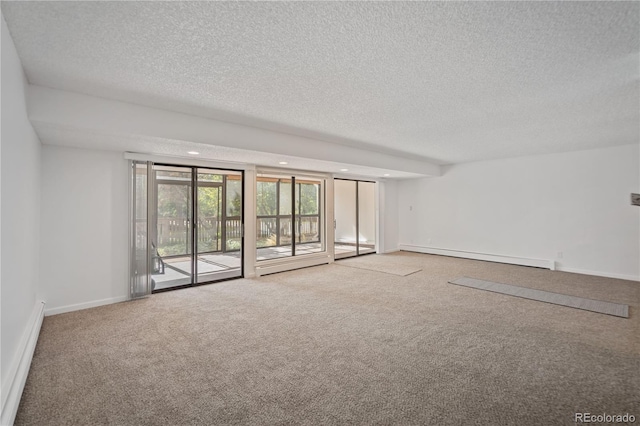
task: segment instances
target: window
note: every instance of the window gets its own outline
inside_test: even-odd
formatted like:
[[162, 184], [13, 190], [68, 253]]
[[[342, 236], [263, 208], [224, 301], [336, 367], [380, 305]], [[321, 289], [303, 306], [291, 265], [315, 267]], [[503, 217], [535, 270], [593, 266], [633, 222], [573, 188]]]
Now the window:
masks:
[[257, 224], [256, 230], [257, 236], [257, 260], [264, 260], [308, 254], [324, 251], [324, 244], [321, 235], [322, 190], [323, 184], [321, 180], [292, 176], [259, 175], [257, 179], [256, 196]]

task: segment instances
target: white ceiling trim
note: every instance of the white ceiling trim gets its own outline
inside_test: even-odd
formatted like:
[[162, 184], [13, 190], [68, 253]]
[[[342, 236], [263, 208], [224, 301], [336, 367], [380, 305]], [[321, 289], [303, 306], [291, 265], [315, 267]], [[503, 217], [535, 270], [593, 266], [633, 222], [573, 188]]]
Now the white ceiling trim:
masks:
[[[337, 164], [374, 168], [385, 171], [422, 176], [440, 176], [440, 166], [429, 162], [409, 159], [299, 136], [165, 110], [39, 86], [29, 85], [27, 100], [29, 117], [37, 129], [43, 125], [52, 125], [84, 133], [93, 138], [97, 135], [120, 136], [126, 141], [138, 138], [151, 138], [194, 143], [209, 146], [226, 147], [235, 150], [244, 150], [272, 156], [274, 154]], [[162, 147], [158, 146], [158, 151], [149, 154], [163, 154]], [[138, 151], [127, 147], [126, 151]], [[243, 162], [241, 157], [234, 162]], [[316, 171], [331, 171], [324, 168]]]

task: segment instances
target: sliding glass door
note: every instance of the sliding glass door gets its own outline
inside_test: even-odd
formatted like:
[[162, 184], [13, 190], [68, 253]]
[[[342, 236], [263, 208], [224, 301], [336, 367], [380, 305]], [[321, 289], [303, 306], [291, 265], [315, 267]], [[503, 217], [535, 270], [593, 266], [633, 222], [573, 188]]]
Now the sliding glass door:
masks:
[[375, 197], [375, 182], [334, 179], [335, 234], [335, 258], [338, 259], [376, 252], [376, 220]]
[[[138, 260], [132, 262], [132, 266], [141, 265], [135, 270], [147, 273], [147, 278], [138, 278], [147, 282], [146, 293], [210, 282], [242, 276], [243, 212], [243, 172], [237, 171], [145, 163], [134, 163], [134, 172], [132, 195], [134, 224], [132, 244], [132, 259], [134, 252]], [[131, 297], [140, 297], [146, 290], [134, 292], [132, 287]]]

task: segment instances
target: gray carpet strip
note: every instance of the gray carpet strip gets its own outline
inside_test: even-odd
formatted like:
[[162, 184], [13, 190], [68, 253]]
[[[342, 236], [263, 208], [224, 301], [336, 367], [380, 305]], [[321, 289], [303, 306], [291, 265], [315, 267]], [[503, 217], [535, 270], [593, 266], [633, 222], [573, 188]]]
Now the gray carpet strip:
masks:
[[539, 290], [487, 281], [466, 277], [462, 277], [448, 282], [452, 284], [469, 287], [523, 298], [545, 302], [589, 311], [621, 317], [625, 318], [629, 318], [629, 309], [628, 305], [596, 300]]

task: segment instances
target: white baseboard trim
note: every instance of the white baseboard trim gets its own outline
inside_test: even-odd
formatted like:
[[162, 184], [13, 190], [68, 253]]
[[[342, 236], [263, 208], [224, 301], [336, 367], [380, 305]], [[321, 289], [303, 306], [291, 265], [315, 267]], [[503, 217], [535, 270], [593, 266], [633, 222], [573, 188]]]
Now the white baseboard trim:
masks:
[[618, 279], [634, 281], [640, 281], [640, 277], [631, 275], [623, 274], [611, 273], [580, 269], [576, 268], [557, 266], [555, 270], [559, 271], [573, 273], [595, 276]]
[[18, 351], [15, 356], [6, 376], [2, 378], [2, 407], [0, 415], [0, 425], [13, 425], [22, 394], [26, 381], [40, 331], [44, 316], [45, 301], [37, 301], [29, 320], [28, 324], [19, 343]]
[[536, 267], [555, 270], [555, 262], [552, 260], [536, 259], [500, 255], [472, 252], [455, 250], [429, 247], [406, 244], [400, 244], [400, 250], [439, 255], [494, 262]]
[[47, 316], [70, 312], [80, 310], [101, 306], [116, 303], [123, 302], [129, 300], [128, 296], [120, 296], [118, 297], [110, 298], [93, 301], [70, 305], [63, 306], [49, 309], [45, 310], [45, 315]]
[[395, 248], [391, 249], [388, 249], [382, 252], [384, 254], [388, 254], [398, 252], [400, 251], [400, 248]]

